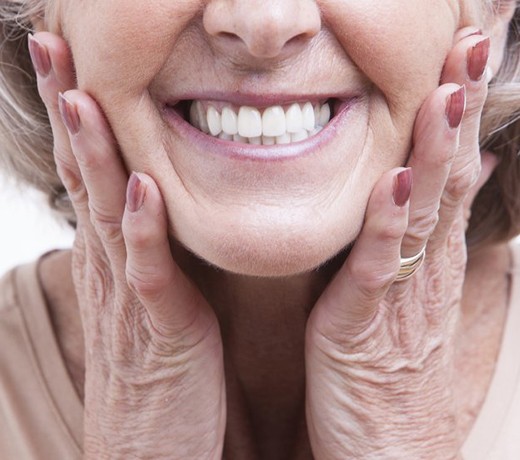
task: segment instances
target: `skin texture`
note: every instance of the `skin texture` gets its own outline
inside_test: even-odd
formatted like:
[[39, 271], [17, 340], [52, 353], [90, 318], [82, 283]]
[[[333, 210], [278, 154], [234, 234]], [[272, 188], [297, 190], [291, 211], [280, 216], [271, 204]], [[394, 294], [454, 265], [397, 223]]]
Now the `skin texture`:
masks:
[[[255, 15], [241, 3], [214, 0], [202, 11], [198, 2], [118, 2], [63, 3], [49, 23], [61, 26], [65, 40], [46, 31], [35, 36], [54, 65], [49, 75], [39, 75], [38, 84], [53, 125], [57, 166], [78, 215], [77, 237], [71, 260], [85, 343], [85, 458], [124, 458], [131, 454], [154, 458], [240, 458], [457, 458], [463, 435], [458, 437], [458, 406], [454, 398], [455, 340], [465, 274], [464, 209], [496, 164], [491, 154], [478, 152], [478, 123], [488, 84], [484, 77], [472, 82], [468, 75], [468, 53], [486, 38], [458, 27], [470, 22], [483, 26], [474, 3], [446, 2], [326, 2], [304, 2], [270, 2]], [[274, 164], [238, 161], [196, 149], [165, 124], [160, 110], [163, 94], [185, 95], [196, 91], [238, 91], [264, 96], [267, 92], [313, 94], [323, 91], [360, 91], [353, 119], [314, 155]], [[400, 255], [414, 254], [428, 242], [425, 265], [410, 281], [394, 284]], [[396, 203], [396, 182], [404, 164], [412, 168], [415, 182], [410, 199]], [[464, 113], [445, 115], [452, 94], [466, 94], [467, 109], [461, 124], [448, 122]], [[358, 236], [348, 257], [339, 257], [320, 270], [311, 272]], [[170, 239], [174, 235], [185, 246], [224, 271], [202, 262]], [[294, 18], [284, 9], [301, 6], [307, 14]], [[508, 14], [493, 27], [500, 40]], [[57, 94], [65, 91], [61, 106], [68, 132], [58, 111]], [[506, 290], [503, 273], [497, 273], [497, 289]], [[70, 129], [71, 113], [79, 118], [79, 129]], [[428, 29], [428, 40], [408, 40]], [[129, 182], [129, 169], [140, 171]], [[96, 35], [85, 34], [96, 23]], [[250, 274], [286, 276], [258, 278]], [[410, 188], [398, 190], [406, 199]]]
[[[166, 202], [172, 233], [189, 249], [211, 263], [231, 271], [253, 275], [290, 275], [312, 269], [331, 258], [358, 234], [370, 192], [379, 176], [390, 168], [403, 165], [408, 155], [415, 114], [428, 94], [437, 87], [440, 74], [456, 28], [473, 17], [462, 17], [458, 2], [445, 0], [409, 2], [392, 0], [382, 2], [324, 1], [317, 4], [311, 1], [275, 2], [258, 15], [238, 1], [235, 6], [223, 0], [210, 2], [204, 11], [198, 1], [144, 3], [123, 1], [64, 2], [56, 14], [73, 52], [79, 87], [91, 94], [100, 104], [116, 136], [128, 169], [145, 172], [155, 178]], [[160, 111], [165, 100], [189, 98], [212, 99], [211, 93], [221, 93], [224, 101], [235, 91], [257, 95], [293, 95], [298, 101], [322, 94], [354, 94], [361, 98], [354, 115], [333, 141], [307, 157], [260, 167], [245, 161], [237, 162], [196, 148], [165, 125]], [[247, 39], [247, 30], [259, 26], [267, 37], [273, 17], [290, 31], [273, 39], [272, 45], [257, 45], [264, 35]], [[301, 22], [286, 23], [275, 15], [286, 17], [303, 7]], [[255, 46], [266, 46], [269, 51], [255, 51]], [[236, 34], [232, 40], [221, 33]], [[276, 53], [268, 60], [262, 54]], [[286, 44], [294, 35], [297, 40]]]

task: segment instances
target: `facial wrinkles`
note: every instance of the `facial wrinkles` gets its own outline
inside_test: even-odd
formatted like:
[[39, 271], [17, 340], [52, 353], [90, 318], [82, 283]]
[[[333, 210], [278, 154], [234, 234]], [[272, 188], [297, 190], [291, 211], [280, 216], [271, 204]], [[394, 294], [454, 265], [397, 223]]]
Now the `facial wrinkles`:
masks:
[[[152, 175], [160, 188], [179, 239], [191, 250], [219, 266], [240, 269], [215, 255], [215, 247], [223, 247], [231, 254], [237, 248], [250, 247], [255, 254], [265, 254], [265, 261], [278, 260], [285, 251], [284, 261], [298, 256], [303, 241], [307, 240], [311, 249], [323, 243], [327, 250], [316, 250], [294, 270], [308, 269], [335, 253], [357, 235], [369, 193], [381, 173], [402, 163], [408, 151], [408, 141], [416, 111], [428, 93], [438, 85], [438, 78], [457, 23], [447, 0], [319, 0], [323, 29], [315, 40], [281, 67], [275, 58], [260, 72], [243, 61], [230, 61], [208, 47], [205, 41], [212, 40], [205, 32], [200, 21], [201, 3], [197, 0], [91, 0], [87, 2], [65, 0], [68, 6], [64, 20], [76, 64], [80, 88], [89, 91], [102, 106], [129, 167]], [[158, 86], [185, 98], [208, 98], [203, 91], [221, 90], [223, 100], [227, 93], [246, 91], [261, 96], [272, 87], [275, 93], [304, 95], [322, 88], [352, 90], [363, 95], [363, 104], [356, 105], [359, 111], [341, 131], [337, 130], [332, 142], [290, 165], [269, 163], [260, 168], [253, 161], [231, 162], [211, 154], [211, 146], [199, 148], [191, 137], [165, 124]], [[320, 228], [309, 228], [315, 215], [322, 216]], [[274, 242], [268, 247], [261, 246], [264, 241]], [[187, 97], [187, 88], [196, 92]]]
[[445, 0], [415, 0], [411, 2], [404, 0], [362, 1], [349, 0], [340, 2], [332, 0], [324, 2], [323, 8], [326, 14], [335, 11], [336, 15], [330, 14], [333, 28], [338, 32], [338, 38], [353, 60], [387, 97], [391, 109], [396, 112], [400, 111], [404, 103], [403, 98], [413, 99], [419, 85], [432, 89], [437, 85], [444, 59], [451, 44], [451, 37], [457, 26], [458, 19], [454, 16], [453, 3]]
[[177, 42], [179, 34], [187, 27], [188, 22], [196, 16], [201, 2], [190, 0], [176, 1], [174, 8], [171, 1], [159, 0], [144, 2], [129, 0], [99, 1], [83, 2], [68, 8], [63, 23], [68, 27], [63, 31], [72, 48], [79, 80], [79, 86], [102, 98], [107, 92], [115, 95], [124, 88], [125, 97], [132, 97], [140, 94], [160, 70], [168, 58]]

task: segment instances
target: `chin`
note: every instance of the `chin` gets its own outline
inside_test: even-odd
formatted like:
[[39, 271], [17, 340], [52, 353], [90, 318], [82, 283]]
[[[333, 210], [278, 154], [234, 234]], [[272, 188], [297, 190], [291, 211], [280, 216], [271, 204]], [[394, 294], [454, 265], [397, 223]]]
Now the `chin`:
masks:
[[288, 277], [315, 270], [327, 262], [348, 246], [357, 236], [361, 223], [356, 226], [338, 225], [337, 220], [334, 225], [319, 225], [305, 227], [266, 225], [262, 227], [244, 227], [225, 230], [221, 225], [220, 230], [198, 236], [194, 241], [195, 231], [190, 233], [191, 238], [185, 238], [181, 235], [177, 235], [182, 245], [199, 258], [213, 266], [229, 272], [246, 276], [265, 277]]

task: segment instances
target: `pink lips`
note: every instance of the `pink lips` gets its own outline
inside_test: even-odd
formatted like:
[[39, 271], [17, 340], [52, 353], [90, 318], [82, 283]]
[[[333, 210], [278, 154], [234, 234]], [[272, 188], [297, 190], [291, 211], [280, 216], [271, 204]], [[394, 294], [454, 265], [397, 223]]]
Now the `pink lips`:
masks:
[[319, 133], [305, 140], [289, 144], [268, 146], [264, 145], [253, 145], [224, 140], [208, 135], [189, 124], [171, 104], [164, 105], [164, 117], [173, 130], [180, 136], [193, 143], [196, 148], [216, 154], [240, 160], [278, 161], [311, 154], [334, 137], [340, 126], [345, 123], [351, 108], [356, 104], [357, 96], [342, 100], [337, 103], [334, 117]]

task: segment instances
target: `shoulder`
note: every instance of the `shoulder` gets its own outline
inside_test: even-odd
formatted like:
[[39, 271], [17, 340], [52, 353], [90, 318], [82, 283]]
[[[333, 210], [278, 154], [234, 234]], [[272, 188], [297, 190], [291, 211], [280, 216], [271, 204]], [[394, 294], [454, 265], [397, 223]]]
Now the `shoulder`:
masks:
[[19, 266], [12, 269], [4, 274], [0, 279], [0, 318], [14, 309], [20, 309], [23, 305], [24, 297], [35, 291], [41, 291], [41, 287], [39, 282], [37, 272], [38, 260], [32, 263]]

